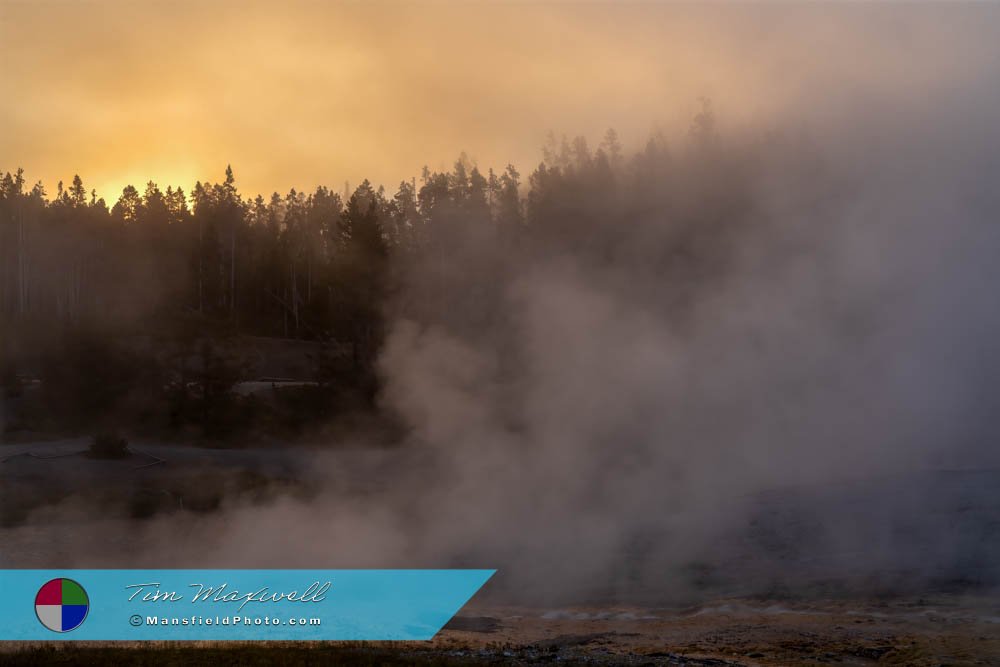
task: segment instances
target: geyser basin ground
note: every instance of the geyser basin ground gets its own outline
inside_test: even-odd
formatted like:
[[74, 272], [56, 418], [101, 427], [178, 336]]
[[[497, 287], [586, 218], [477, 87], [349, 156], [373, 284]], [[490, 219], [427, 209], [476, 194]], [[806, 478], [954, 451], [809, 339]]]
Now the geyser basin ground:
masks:
[[14, 666], [48, 664], [87, 664], [108, 660], [142, 660], [144, 664], [212, 664], [218, 660], [251, 664], [277, 660], [287, 665], [347, 662], [372, 665], [561, 664], [605, 664], [723, 666], [782, 665], [985, 665], [1000, 662], [1000, 609], [993, 600], [936, 594], [925, 599], [865, 600], [819, 600], [803, 603], [726, 599], [685, 609], [573, 607], [551, 610], [517, 607], [468, 606], [430, 644], [318, 644], [312, 643], [242, 644], [178, 643], [151, 648], [129, 643], [86, 647], [76, 644], [71, 652], [62, 652], [63, 646], [0, 645], [0, 661]]
[[[664, 572], [662, 582], [644, 581], [641, 590], [563, 591], [548, 604], [503, 581], [517, 580], [518, 572], [501, 570], [496, 587], [487, 587], [432, 643], [379, 646], [293, 645], [240, 647], [226, 657], [268, 655], [292, 664], [321, 656], [377, 664], [475, 663], [520, 664], [527, 662], [725, 665], [849, 664], [990, 664], [1000, 661], [1000, 606], [995, 595], [997, 565], [1000, 561], [1000, 471], [941, 468], [814, 488], [789, 487], [759, 494], [744, 502], [743, 516], [715, 541], [697, 567], [683, 569], [692, 580], [676, 582], [677, 572]], [[0, 530], [0, 567], [56, 567], [145, 558], [143, 537], [152, 525], [179, 530], [224, 518], [234, 503], [259, 503], [262, 508], [294, 498], [310, 508], [318, 486], [333, 490], [362, 509], [379, 507], [396, 467], [414, 464], [404, 452], [355, 449], [324, 453], [322, 475], [317, 475], [315, 452], [304, 448], [217, 450], [149, 442], [133, 444], [137, 455], [120, 461], [99, 461], [84, 457], [85, 439], [0, 447], [0, 490], [8, 520]], [[52, 648], [5, 644], [2, 662], [14, 664], [85, 663], [113, 657], [108, 646], [95, 647], [95, 652], [51, 653]], [[854, 532], [881, 541], [891, 559], [874, 563], [869, 545], [825, 542], [817, 537], [826, 523], [846, 517], [858, 522]], [[176, 658], [186, 663], [211, 660], [212, 652], [180, 646], [147, 655], [152, 664]], [[903, 520], [864, 524], [864, 517], [885, 512], [894, 506]], [[210, 498], [191, 481], [211, 479], [219, 497]], [[620, 568], [628, 568], [632, 554], [623, 553]], [[128, 645], [128, 651], [148, 651], [143, 647]]]

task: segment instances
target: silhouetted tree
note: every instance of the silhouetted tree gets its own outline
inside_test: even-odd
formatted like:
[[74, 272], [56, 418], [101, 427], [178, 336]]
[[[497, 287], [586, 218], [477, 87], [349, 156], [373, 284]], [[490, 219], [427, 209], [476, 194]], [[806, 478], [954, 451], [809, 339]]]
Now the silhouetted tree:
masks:
[[[622, 251], [623, 227], [639, 217], [663, 218], [662, 234], [642, 247], [642, 257], [663, 267], [690, 266], [709, 267], [726, 255], [724, 245], [711, 239], [750, 216], [752, 159], [722, 145], [711, 104], [703, 99], [683, 151], [671, 154], [662, 135], [652, 136], [642, 149], [626, 160], [617, 132], [609, 128], [593, 151], [585, 138], [548, 135], [538, 167], [524, 176], [512, 165], [483, 171], [463, 152], [449, 171], [435, 172], [425, 166], [418, 179], [402, 181], [391, 198], [367, 180], [342, 194], [326, 187], [244, 199], [229, 165], [220, 183], [195, 183], [189, 196], [178, 187], [147, 182], [142, 191], [126, 185], [111, 209], [75, 175], [67, 189], [60, 182], [51, 201], [41, 183], [28, 188], [23, 170], [0, 174], [0, 316], [7, 331], [56, 331], [72, 327], [135, 335], [176, 336], [188, 341], [183, 347], [164, 340], [162, 350], [185, 349], [184, 361], [163, 362], [190, 382], [202, 340], [219, 340], [219, 332], [323, 340], [330, 350], [349, 349], [354, 378], [371, 395], [376, 387], [374, 365], [384, 334], [386, 308], [400, 308], [416, 319], [433, 320], [435, 312], [477, 310], [463, 303], [504, 298], [489, 281], [460, 272], [459, 266], [518, 263], [509, 260], [537, 254], [582, 253], [599, 261]], [[402, 280], [407, 280], [407, 303], [394, 297]], [[503, 271], [492, 265], [486, 276]], [[206, 397], [217, 390], [204, 386]]]

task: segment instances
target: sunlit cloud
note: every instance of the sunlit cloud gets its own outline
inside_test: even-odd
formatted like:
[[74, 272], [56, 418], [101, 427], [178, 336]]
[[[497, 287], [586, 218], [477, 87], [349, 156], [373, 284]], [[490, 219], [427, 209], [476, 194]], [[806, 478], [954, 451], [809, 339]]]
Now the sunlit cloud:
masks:
[[909, 15], [873, 7], [622, 5], [345, 5], [272, 3], [265, 5], [94, 2], [0, 4], [0, 40], [13, 59], [0, 77], [0, 168], [25, 167], [30, 178], [43, 180], [49, 189], [77, 174], [111, 200], [127, 182], [191, 186], [194, 179], [219, 180], [226, 164], [234, 165], [242, 190], [251, 193], [357, 182], [366, 177], [391, 188], [428, 166], [447, 169], [462, 150], [482, 165], [534, 167], [548, 130], [585, 135], [595, 141], [612, 125], [627, 144], [639, 144], [653, 129], [683, 130], [702, 96], [710, 97], [729, 125], [750, 124], [805, 108], [819, 116], [879, 94], [886, 86], [919, 90], [929, 82], [946, 80], [991, 57], [990, 40], [967, 38], [989, 28], [975, 10], [948, 13], [948, 21], [923, 21], [934, 8], [916, 8]]

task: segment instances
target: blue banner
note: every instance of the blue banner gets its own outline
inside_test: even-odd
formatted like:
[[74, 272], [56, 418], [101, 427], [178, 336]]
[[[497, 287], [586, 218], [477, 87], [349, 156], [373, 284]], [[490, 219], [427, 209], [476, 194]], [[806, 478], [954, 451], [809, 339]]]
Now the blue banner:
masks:
[[431, 639], [492, 576], [496, 570], [0, 570], [0, 640], [426, 640]]

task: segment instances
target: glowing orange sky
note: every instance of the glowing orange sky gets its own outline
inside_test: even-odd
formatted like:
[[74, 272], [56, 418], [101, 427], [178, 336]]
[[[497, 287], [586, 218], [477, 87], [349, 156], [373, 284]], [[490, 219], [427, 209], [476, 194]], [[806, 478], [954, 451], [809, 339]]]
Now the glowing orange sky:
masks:
[[480, 165], [501, 167], [512, 160], [525, 174], [537, 163], [547, 130], [586, 135], [595, 145], [607, 127], [615, 126], [627, 145], [642, 142], [653, 128], [682, 129], [705, 94], [729, 123], [752, 122], [840, 87], [856, 93], [879, 89], [888, 80], [918, 84], [937, 70], [959, 70], [971, 57], [932, 45], [936, 59], [913, 66], [915, 53], [925, 53], [929, 37], [968, 50], [967, 29], [982, 22], [968, 17], [957, 27], [880, 10], [844, 12], [831, 17], [832, 8], [790, 6], [523, 5], [487, 6], [476, 4], [391, 5], [273, 4], [266, 5], [161, 3], [23, 3], [0, 0], [0, 46], [8, 56], [0, 76], [0, 170], [24, 166], [30, 181], [42, 179], [51, 194], [58, 180], [69, 181], [76, 172], [111, 202], [128, 181], [140, 186], [148, 180], [189, 187], [196, 179], [219, 180], [227, 163], [233, 164], [241, 191], [251, 194], [326, 184], [337, 189], [366, 177], [393, 189], [400, 179], [417, 175], [425, 163], [433, 169], [448, 167], [463, 149]]

